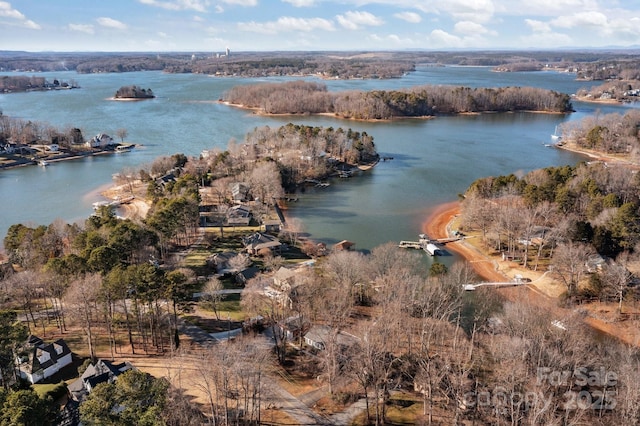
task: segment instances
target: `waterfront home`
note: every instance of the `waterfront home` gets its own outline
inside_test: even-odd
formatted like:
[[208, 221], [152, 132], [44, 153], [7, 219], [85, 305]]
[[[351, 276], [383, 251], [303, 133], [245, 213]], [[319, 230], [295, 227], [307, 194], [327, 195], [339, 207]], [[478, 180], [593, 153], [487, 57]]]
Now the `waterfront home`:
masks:
[[89, 148], [95, 148], [102, 149], [106, 147], [114, 144], [113, 138], [106, 134], [102, 133], [95, 136], [85, 143]]
[[282, 243], [275, 237], [271, 235], [259, 232], [257, 232], [243, 239], [243, 243], [247, 252], [252, 255], [256, 255], [265, 250], [278, 250], [282, 247]]
[[72, 353], [63, 339], [59, 339], [52, 343], [45, 344], [43, 340], [36, 336], [30, 335], [24, 346], [24, 355], [18, 357], [17, 361], [20, 377], [31, 383], [37, 383], [52, 376], [66, 366], [72, 363]]

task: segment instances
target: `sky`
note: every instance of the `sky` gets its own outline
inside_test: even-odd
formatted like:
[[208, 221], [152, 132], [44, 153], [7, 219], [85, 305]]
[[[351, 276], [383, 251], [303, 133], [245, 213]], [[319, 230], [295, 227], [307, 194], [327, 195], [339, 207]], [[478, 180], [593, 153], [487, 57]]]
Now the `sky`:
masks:
[[96, 0], [0, 0], [0, 50], [55, 51], [159, 52], [164, 51], [196, 52], [253, 51], [391, 50], [516, 49], [521, 50], [536, 49], [620, 47], [640, 47], [640, 0]]

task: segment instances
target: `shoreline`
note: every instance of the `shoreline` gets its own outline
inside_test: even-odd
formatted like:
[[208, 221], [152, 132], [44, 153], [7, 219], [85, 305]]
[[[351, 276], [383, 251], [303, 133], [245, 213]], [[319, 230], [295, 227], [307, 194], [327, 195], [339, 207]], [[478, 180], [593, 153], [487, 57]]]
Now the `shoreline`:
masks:
[[[464, 240], [446, 244], [447, 249], [459, 254], [474, 270], [482, 279], [490, 281], [501, 281], [505, 279], [514, 279], [507, 272], [515, 272], [532, 278], [532, 285], [496, 288], [507, 300], [530, 304], [547, 309], [559, 318], [568, 318], [574, 313], [574, 309], [561, 307], [558, 303], [558, 296], [547, 291], [555, 287], [554, 280], [545, 278], [544, 273], [513, 267], [513, 262], [501, 260], [483, 253]], [[583, 318], [584, 324], [595, 331], [614, 338], [626, 344], [636, 347], [640, 347], [640, 332], [637, 326], [630, 322], [617, 322], [593, 316], [606, 306], [600, 303], [596, 303], [588, 310], [586, 305], [581, 305], [587, 313]], [[451, 236], [451, 227], [455, 220], [460, 214], [461, 205], [458, 200], [438, 205], [422, 224], [422, 230], [431, 238], [445, 238]], [[551, 285], [544, 285], [547, 280]]]
[[241, 104], [237, 104], [226, 101], [220, 99], [214, 103], [224, 104], [223, 105], [248, 111], [255, 115], [270, 117], [303, 116], [324, 116], [342, 120], [361, 122], [389, 122], [401, 120], [429, 120], [438, 118], [440, 116], [447, 116], [468, 115], [472, 116], [476, 115], [493, 114], [531, 113], [534, 114], [550, 114], [554, 115], [561, 114], [567, 114], [567, 111], [520, 110], [516, 111], [490, 111], [460, 112], [448, 114], [415, 116], [393, 116], [389, 118], [379, 118], [381, 119], [372, 118], [366, 119], [362, 118], [346, 117], [333, 112], [322, 112], [312, 113], [308, 112], [302, 113], [270, 113], [266, 112], [260, 107], [252, 107]]
[[628, 167], [632, 167], [636, 169], [640, 169], [640, 164], [633, 161], [631, 159], [623, 158], [598, 151], [591, 150], [584, 148], [578, 147], [575, 142], [571, 141], [556, 145], [556, 148], [565, 150], [571, 152], [584, 155], [597, 161], [607, 162], [611, 163], [620, 164]]
[[[77, 152], [61, 154], [50, 157], [45, 156], [36, 158], [37, 160], [22, 159], [21, 161], [17, 160], [13, 160], [13, 163], [7, 164], [0, 164], [0, 171], [29, 166], [37, 166], [39, 161], [44, 160], [49, 163], [53, 163], [77, 160], [95, 156], [114, 154], [118, 153], [115, 148], [113, 149], [103, 149], [98, 151], [84, 152]], [[141, 146], [138, 144], [130, 144], [132, 149]]]

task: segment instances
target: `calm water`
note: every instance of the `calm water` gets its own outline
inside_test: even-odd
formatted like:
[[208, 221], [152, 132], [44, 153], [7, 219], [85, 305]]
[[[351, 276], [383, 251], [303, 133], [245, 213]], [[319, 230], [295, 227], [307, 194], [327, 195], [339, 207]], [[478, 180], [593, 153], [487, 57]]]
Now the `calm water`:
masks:
[[[78, 90], [0, 95], [0, 111], [9, 116], [50, 123], [58, 127], [72, 126], [81, 128], [86, 138], [102, 132], [115, 136], [116, 129], [125, 128], [129, 134], [126, 141], [144, 145], [132, 152], [54, 164], [46, 168], [36, 166], [0, 171], [0, 237], [13, 223], [48, 224], [59, 218], [69, 222], [85, 219], [92, 211], [91, 204], [100, 199], [99, 191], [111, 183], [112, 175], [126, 168], [138, 168], [159, 156], [180, 153], [197, 156], [203, 149], [226, 146], [230, 139], [240, 140], [255, 127], [265, 125], [274, 127], [291, 122], [302, 124], [350, 128], [372, 134], [380, 154], [394, 158], [353, 179], [334, 179], [326, 189], [305, 191], [291, 207], [289, 215], [302, 219], [306, 231], [316, 239], [331, 243], [344, 239], [356, 242], [356, 248], [369, 249], [385, 242], [416, 238], [424, 220], [438, 204], [454, 200], [476, 179], [483, 176], [525, 172], [545, 166], [574, 164], [584, 157], [545, 146], [558, 123], [578, 119], [599, 110], [604, 113], [624, 110], [625, 106], [597, 106], [574, 102], [577, 112], [567, 115], [527, 114], [491, 114], [479, 116], [440, 117], [432, 120], [403, 120], [386, 123], [368, 123], [339, 120], [325, 117], [261, 117], [216, 103], [226, 89], [236, 85], [276, 80], [221, 78], [184, 74], [173, 75], [157, 72], [81, 75], [71, 72], [42, 74], [50, 79], [75, 80], [82, 88]], [[574, 75], [559, 73], [493, 73], [486, 67], [420, 67], [417, 71], [399, 79], [380, 81], [364, 80], [326, 81], [330, 90], [362, 89], [396, 89], [425, 84], [448, 84], [473, 87], [528, 86], [544, 87], [571, 94], [586, 84], [574, 81]], [[132, 84], [152, 89], [158, 98], [142, 102], [116, 102], [108, 100], [120, 86]]]

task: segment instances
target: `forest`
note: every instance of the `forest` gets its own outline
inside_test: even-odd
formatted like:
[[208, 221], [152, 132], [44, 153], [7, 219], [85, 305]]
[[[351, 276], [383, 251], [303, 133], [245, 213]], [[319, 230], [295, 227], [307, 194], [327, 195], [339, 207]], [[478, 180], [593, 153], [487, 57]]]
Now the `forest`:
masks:
[[633, 163], [638, 161], [640, 154], [640, 137], [638, 131], [640, 124], [640, 113], [635, 109], [630, 109], [624, 114], [615, 113], [609, 114], [597, 114], [578, 121], [563, 124], [560, 129], [562, 140], [575, 144], [578, 148], [616, 155], [622, 159], [627, 159]]
[[312, 82], [297, 81], [281, 83], [267, 83], [233, 87], [223, 95], [223, 101], [244, 107], [258, 109], [268, 114], [308, 114], [331, 113], [339, 117], [365, 120], [410, 117], [424, 117], [449, 114], [489, 112], [535, 111], [560, 113], [572, 111], [572, 106], [568, 95], [549, 90], [525, 87], [487, 88], [477, 88], [446, 86], [420, 86], [399, 91], [386, 91], [378, 90], [366, 92], [362, 91], [328, 92], [325, 84]]

